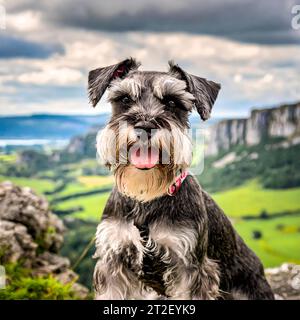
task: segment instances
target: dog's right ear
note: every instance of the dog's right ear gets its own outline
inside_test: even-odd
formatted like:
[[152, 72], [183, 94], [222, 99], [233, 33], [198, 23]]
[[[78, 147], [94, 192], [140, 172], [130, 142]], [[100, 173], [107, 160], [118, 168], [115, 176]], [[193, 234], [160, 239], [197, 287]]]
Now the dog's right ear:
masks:
[[210, 117], [211, 110], [216, 99], [219, 91], [221, 87], [220, 84], [207, 80], [207, 79], [196, 76], [185, 71], [172, 61], [169, 61], [169, 65], [170, 67], [169, 72], [179, 79], [186, 81], [189, 92], [193, 94], [195, 98], [194, 104], [203, 121], [206, 120]]
[[96, 69], [89, 72], [88, 81], [88, 93], [90, 101], [94, 108], [100, 100], [104, 93], [107, 88], [113, 79], [118, 78], [123, 78], [130, 72], [128, 71], [136, 69], [141, 65], [135, 59], [129, 58], [117, 64], [101, 68]]

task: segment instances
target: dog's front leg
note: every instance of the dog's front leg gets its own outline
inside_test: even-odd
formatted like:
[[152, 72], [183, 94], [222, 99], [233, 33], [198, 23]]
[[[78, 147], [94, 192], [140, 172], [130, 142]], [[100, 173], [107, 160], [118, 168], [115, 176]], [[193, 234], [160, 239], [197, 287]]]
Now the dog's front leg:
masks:
[[147, 242], [151, 245], [151, 241], [156, 244], [151, 246], [153, 254], [156, 255], [159, 260], [165, 264], [165, 270], [163, 276], [163, 280], [165, 287], [165, 294], [171, 299], [181, 299], [185, 300], [190, 299], [200, 300], [215, 299], [219, 296], [219, 278], [218, 265], [204, 254], [201, 258], [197, 253], [197, 245], [199, 245], [197, 230], [182, 227], [180, 228], [159, 225], [152, 228], [150, 236], [152, 239]]
[[102, 220], [97, 229], [96, 238], [96, 252], [94, 257], [99, 259], [95, 267], [94, 274], [94, 285], [96, 293], [96, 299], [129, 299], [140, 298], [142, 293], [142, 283], [137, 279], [142, 269], [143, 249], [139, 232], [133, 224], [126, 221], [109, 218]]
[[166, 287], [166, 294], [170, 299], [191, 300], [213, 300], [219, 298], [219, 275], [217, 265], [215, 262], [205, 257], [202, 263], [195, 259], [190, 259], [188, 265], [173, 252], [171, 260], [169, 257], [170, 264], [164, 275], [164, 280]]

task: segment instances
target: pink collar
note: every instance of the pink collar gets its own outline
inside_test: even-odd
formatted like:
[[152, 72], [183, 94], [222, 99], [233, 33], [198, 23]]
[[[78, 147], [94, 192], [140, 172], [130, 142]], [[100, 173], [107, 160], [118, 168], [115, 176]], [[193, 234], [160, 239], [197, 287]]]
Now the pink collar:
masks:
[[169, 187], [167, 193], [169, 196], [173, 196], [177, 193], [181, 186], [183, 182], [186, 178], [188, 176], [188, 172], [187, 171], [183, 171], [176, 177], [175, 182], [171, 185]]

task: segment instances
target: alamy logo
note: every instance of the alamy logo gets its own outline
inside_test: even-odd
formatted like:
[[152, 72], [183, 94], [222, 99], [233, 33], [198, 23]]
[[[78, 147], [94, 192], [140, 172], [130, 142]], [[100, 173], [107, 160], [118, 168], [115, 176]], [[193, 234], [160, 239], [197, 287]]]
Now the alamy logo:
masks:
[[299, 30], [300, 28], [300, 4], [298, 5], [296, 5], [292, 7], [292, 11], [291, 12], [294, 16], [291, 21], [291, 25], [294, 30]]
[[6, 275], [4, 266], [1, 266], [0, 264], [0, 289], [4, 289], [6, 284]]

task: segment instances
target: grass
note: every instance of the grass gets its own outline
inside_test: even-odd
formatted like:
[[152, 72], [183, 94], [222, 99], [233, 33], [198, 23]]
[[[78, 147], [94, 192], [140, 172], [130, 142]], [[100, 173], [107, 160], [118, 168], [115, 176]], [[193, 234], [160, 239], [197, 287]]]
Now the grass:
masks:
[[53, 170], [46, 170], [39, 172], [36, 176], [37, 178], [45, 176], [52, 178], [56, 177], [56, 172]]
[[82, 207], [84, 211], [77, 212], [70, 215], [73, 217], [90, 220], [99, 220], [101, 216], [107, 200], [109, 196], [109, 195], [108, 191], [107, 193], [99, 194], [89, 196], [81, 197], [75, 199], [71, 199], [60, 203], [56, 206], [56, 209], [62, 210], [66, 210], [75, 207]]
[[37, 194], [42, 194], [46, 191], [50, 191], [55, 187], [55, 183], [53, 181], [49, 180], [31, 178], [9, 177], [4, 176], [0, 176], [0, 182], [6, 181], [10, 181], [15, 184], [19, 186], [25, 187], [29, 187], [34, 190]]
[[86, 192], [91, 191], [96, 189], [100, 189], [106, 187], [112, 187], [113, 181], [113, 177], [111, 176], [80, 176], [76, 178], [77, 182], [68, 183], [66, 187], [58, 194], [56, 196], [60, 197], [74, 194], [82, 192]]
[[14, 163], [15, 162], [17, 158], [17, 154], [0, 154], [0, 162], [10, 163]]
[[71, 182], [73, 183], [68, 183], [66, 187], [60, 192], [57, 194], [55, 195], [60, 197], [63, 196], [71, 195], [76, 193], [89, 191], [95, 189], [93, 188], [88, 188], [81, 184], [82, 183], [75, 182]]
[[280, 190], [263, 189], [257, 180], [252, 180], [241, 186], [225, 191], [212, 194], [212, 197], [225, 212], [229, 217], [238, 217], [248, 215], [258, 216], [264, 210], [270, 214], [275, 213], [289, 211], [295, 211], [300, 209], [300, 187], [296, 188]]
[[78, 176], [78, 181], [86, 187], [93, 187], [98, 188], [112, 185], [114, 180], [113, 177], [114, 176], [80, 176], [79, 178]]
[[[238, 232], [247, 244], [260, 258], [262, 260], [265, 267], [272, 267], [277, 266], [284, 262], [290, 262], [300, 264], [300, 216], [296, 216], [292, 217], [283, 217], [266, 220], [256, 220], [248, 221], [240, 220], [233, 224]], [[253, 231], [260, 231], [262, 234], [262, 238], [257, 240], [253, 239], [252, 234]]]
[[80, 299], [72, 289], [73, 280], [65, 285], [61, 283], [50, 274], [42, 277], [33, 275], [31, 270], [27, 269], [19, 262], [17, 263], [11, 263], [4, 265], [6, 272], [6, 277], [7, 283], [6, 287], [0, 290], [0, 300], [63, 300]]

